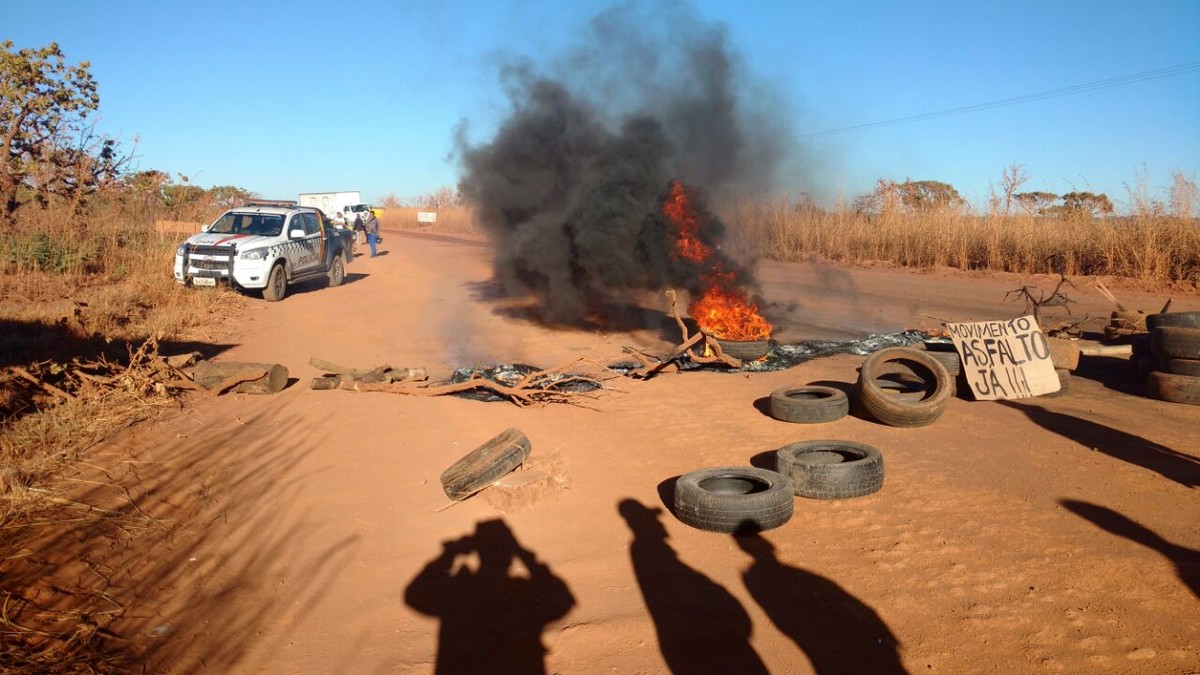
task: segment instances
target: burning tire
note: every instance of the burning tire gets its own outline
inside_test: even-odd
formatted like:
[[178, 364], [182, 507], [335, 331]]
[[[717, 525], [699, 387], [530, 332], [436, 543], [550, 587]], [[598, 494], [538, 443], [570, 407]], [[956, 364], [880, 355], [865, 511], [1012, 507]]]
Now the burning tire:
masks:
[[1154, 398], [1170, 402], [1200, 405], [1200, 377], [1195, 377], [1159, 372], [1152, 372], [1147, 376], [1146, 385], [1147, 394]]
[[794, 508], [793, 490], [790, 481], [780, 473], [752, 467], [724, 467], [698, 470], [684, 475], [677, 479], [675, 486], [674, 514], [681, 522], [701, 530], [726, 533], [758, 532], [780, 527], [792, 517]]
[[[897, 347], [880, 350], [869, 356], [860, 369], [859, 376], [855, 389], [858, 402], [863, 412], [881, 423], [899, 427], [914, 427], [930, 424], [941, 416], [951, 395], [951, 380], [944, 366], [925, 352], [909, 348]], [[887, 392], [878, 380], [886, 375], [898, 375], [905, 380], [914, 377], [921, 383], [920, 389], [910, 395], [898, 396]]]
[[1151, 332], [1151, 352], [1161, 358], [1190, 359], [1200, 359], [1200, 327], [1168, 326], [1160, 326]]
[[719, 339], [712, 336], [706, 336], [717, 344], [725, 355], [733, 357], [743, 361], [754, 361], [764, 357], [770, 352], [770, 344], [769, 340], [740, 341]]
[[798, 387], [782, 388], [771, 393], [769, 400], [769, 414], [774, 418], [782, 421], [796, 423], [822, 423], [834, 421], [845, 416], [849, 409], [849, 400], [845, 393], [833, 387], [811, 385]]
[[881, 490], [884, 478], [884, 466], [882, 454], [874, 447], [857, 442], [836, 440], [817, 440], [790, 444], [776, 451], [776, 460], [778, 471], [790, 479], [795, 495], [815, 499], [841, 499], [865, 496]]
[[530, 440], [517, 428], [510, 428], [486, 442], [445, 470], [440, 477], [446, 495], [456, 501], [464, 499], [487, 487], [522, 464], [528, 458], [531, 448]]

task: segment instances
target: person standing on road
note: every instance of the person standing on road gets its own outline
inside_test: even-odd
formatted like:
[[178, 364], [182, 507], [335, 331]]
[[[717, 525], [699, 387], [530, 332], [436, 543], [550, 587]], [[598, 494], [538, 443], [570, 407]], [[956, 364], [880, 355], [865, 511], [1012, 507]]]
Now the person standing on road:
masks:
[[361, 214], [356, 214], [353, 221], [352, 227], [354, 234], [356, 245], [360, 245], [363, 243], [364, 223]]
[[364, 220], [364, 226], [371, 253], [370, 254], [371, 257], [377, 257], [377, 244], [379, 232], [379, 220], [372, 211], [368, 211]]

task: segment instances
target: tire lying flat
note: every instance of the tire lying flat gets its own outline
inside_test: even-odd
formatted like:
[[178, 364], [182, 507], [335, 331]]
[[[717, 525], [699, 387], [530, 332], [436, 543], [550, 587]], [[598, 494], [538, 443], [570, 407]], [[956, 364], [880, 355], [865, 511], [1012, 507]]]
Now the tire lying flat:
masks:
[[697, 470], [679, 477], [675, 485], [675, 515], [681, 522], [701, 530], [726, 533], [756, 532], [769, 530], [781, 526], [792, 517], [794, 509], [793, 489], [788, 479], [780, 473], [752, 467], [722, 467]]
[[789, 478], [795, 495], [815, 499], [842, 499], [859, 497], [871, 494], [880, 490], [884, 480], [884, 466], [883, 457], [879, 450], [866, 444], [841, 440], [816, 440], [790, 444], [776, 451], [776, 460], [778, 471]]
[[1200, 328], [1177, 326], [1161, 326], [1151, 331], [1151, 353], [1161, 358], [1192, 359], [1200, 359]]
[[1147, 393], [1150, 397], [1170, 402], [1194, 405], [1200, 405], [1200, 377], [1195, 377], [1159, 372], [1152, 372], [1147, 376], [1146, 385]]
[[813, 385], [781, 388], [772, 392], [769, 399], [769, 414], [774, 418], [782, 421], [794, 423], [822, 423], [834, 421], [845, 416], [849, 410], [849, 399], [843, 391], [832, 387]]

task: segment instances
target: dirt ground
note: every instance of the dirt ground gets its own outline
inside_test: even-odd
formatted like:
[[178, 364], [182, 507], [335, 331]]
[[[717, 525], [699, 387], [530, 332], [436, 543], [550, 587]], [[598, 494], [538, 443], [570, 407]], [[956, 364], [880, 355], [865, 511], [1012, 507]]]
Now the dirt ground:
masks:
[[[1011, 402], [952, 401], [939, 422], [917, 429], [894, 428], [851, 416], [823, 425], [786, 424], [763, 414], [763, 399], [783, 385], [853, 382], [863, 356], [836, 355], [777, 372], [664, 374], [648, 381], [614, 379], [592, 410], [562, 405], [527, 408], [455, 398], [309, 390], [311, 355], [350, 366], [422, 366], [439, 379], [456, 367], [515, 361], [549, 367], [583, 357], [616, 361], [624, 344], [664, 353], [679, 340], [662, 296], [645, 297], [646, 311], [619, 312], [620, 331], [544, 328], [490, 285], [490, 250], [480, 242], [391, 231], [381, 257], [356, 259], [342, 288], [303, 287], [280, 303], [257, 302], [236, 322], [219, 360], [281, 362], [297, 381], [278, 395], [199, 397], [182, 412], [125, 433], [88, 460], [112, 474], [137, 474], [129, 497], [161, 527], [151, 550], [122, 550], [117, 582], [130, 610], [117, 629], [139, 651], [149, 672], [310, 673], [530, 672], [567, 673], [759, 672], [786, 673], [1191, 673], [1200, 672], [1200, 408], [1144, 398], [1121, 358], [1085, 357], [1066, 396]], [[1023, 308], [1003, 296], [1028, 278], [767, 262], [758, 269], [778, 340], [843, 339], [955, 321], [1013, 317]], [[738, 538], [691, 529], [667, 510], [675, 476], [706, 466], [765, 464], [774, 448], [818, 437], [871, 443], [884, 453], [887, 480], [880, 493], [842, 502], [797, 499], [792, 521], [760, 536]], [[485, 493], [448, 508], [438, 475], [459, 457], [511, 426], [532, 440], [534, 466], [556, 467], [562, 481], [516, 501]], [[1200, 310], [1200, 292], [1143, 293], [1118, 291], [1128, 305], [1156, 309], [1173, 296], [1175, 310]], [[1098, 330], [1113, 307], [1082, 281], [1072, 311]]]

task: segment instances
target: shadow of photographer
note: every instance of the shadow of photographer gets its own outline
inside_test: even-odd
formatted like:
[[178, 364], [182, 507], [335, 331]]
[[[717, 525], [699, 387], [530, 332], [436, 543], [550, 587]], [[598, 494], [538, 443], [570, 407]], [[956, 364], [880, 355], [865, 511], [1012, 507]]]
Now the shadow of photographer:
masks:
[[496, 672], [545, 673], [545, 648], [540, 638], [546, 625], [566, 615], [576, 602], [568, 586], [530, 551], [519, 544], [503, 519], [477, 522], [475, 534], [444, 542], [441, 554], [427, 564], [410, 583], [405, 592], [405, 602], [417, 612], [441, 619], [435, 673], [471, 673]]

